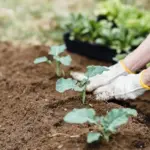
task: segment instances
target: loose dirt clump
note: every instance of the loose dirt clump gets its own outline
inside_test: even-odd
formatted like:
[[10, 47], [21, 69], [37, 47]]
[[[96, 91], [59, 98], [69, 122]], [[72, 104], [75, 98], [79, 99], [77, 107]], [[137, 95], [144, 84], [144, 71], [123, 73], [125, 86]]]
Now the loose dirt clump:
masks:
[[[79, 95], [75, 92], [70, 91], [63, 94], [56, 92], [55, 85], [57, 79], [55, 75], [54, 68], [55, 66], [52, 67], [47, 64], [34, 65], [33, 61], [36, 57], [46, 55], [49, 47], [41, 46], [28, 46], [24, 47], [20, 46], [14, 46], [9, 43], [0, 43], [0, 150], [55, 150], [59, 149], [64, 150], [150, 150], [150, 93], [148, 93], [142, 97], [136, 100], [123, 102], [121, 101], [112, 101], [110, 102], [96, 101], [89, 95], [87, 96], [87, 100], [90, 105], [83, 106]], [[63, 118], [66, 113], [74, 108], [81, 108], [83, 107], [93, 107], [96, 111], [98, 115], [103, 115], [112, 108], [127, 107], [136, 108], [139, 113], [138, 117], [129, 120], [128, 124], [120, 128], [118, 133], [112, 137], [109, 143], [104, 142], [100, 143], [95, 143], [90, 145], [86, 144], [86, 133], [94, 128], [89, 125], [71, 125], [64, 122]], [[87, 58], [72, 54], [73, 61], [72, 65], [65, 70], [65, 71], [69, 77], [69, 72], [75, 70], [80, 71], [84, 71], [87, 65], [106, 65], [106, 63], [87, 59]]]

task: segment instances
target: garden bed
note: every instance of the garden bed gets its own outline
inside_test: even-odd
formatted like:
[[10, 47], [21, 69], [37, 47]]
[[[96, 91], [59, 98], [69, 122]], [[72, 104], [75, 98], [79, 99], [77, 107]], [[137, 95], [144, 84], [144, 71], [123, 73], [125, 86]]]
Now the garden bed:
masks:
[[[95, 143], [91, 145], [86, 145], [86, 133], [92, 129], [92, 126], [84, 125], [85, 126], [77, 125], [71, 125], [63, 122], [63, 118], [65, 114], [74, 108], [80, 108], [84, 107], [80, 99], [79, 95], [75, 92], [70, 91], [63, 94], [56, 92], [55, 87], [56, 79], [54, 69], [47, 64], [34, 65], [33, 61], [36, 57], [46, 55], [49, 48], [44, 46], [14, 46], [9, 43], [0, 43], [0, 150], [55, 150], [59, 149], [64, 150], [105, 150], [149, 150], [150, 148], [150, 93], [145, 94], [144, 96], [137, 100], [124, 102], [120, 101], [103, 102], [94, 101], [94, 97], [88, 94], [87, 99], [90, 105], [91, 106], [86, 105], [86, 107], [93, 107], [96, 111], [98, 115], [102, 115], [113, 108], [126, 107], [136, 108], [139, 114], [137, 118], [130, 119], [127, 125], [123, 126], [116, 135], [113, 136], [109, 143], [101, 142], [103, 143]], [[86, 65], [106, 65], [106, 63], [87, 59], [87, 58], [73, 54], [72, 56], [73, 62], [71, 66], [65, 70], [69, 77], [69, 71], [74, 70], [85, 71]]]

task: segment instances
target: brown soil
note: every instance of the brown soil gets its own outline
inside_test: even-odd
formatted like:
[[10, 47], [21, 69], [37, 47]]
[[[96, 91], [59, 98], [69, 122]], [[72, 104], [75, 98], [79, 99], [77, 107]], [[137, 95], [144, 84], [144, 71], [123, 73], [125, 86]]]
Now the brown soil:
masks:
[[[63, 94], [60, 94], [55, 91], [55, 83], [57, 79], [54, 73], [54, 68], [46, 64], [34, 65], [33, 62], [34, 58], [47, 54], [48, 47], [40, 46], [16, 47], [8, 43], [0, 43], [0, 150], [55, 150], [59, 149], [64, 150], [127, 150], [150, 150], [150, 93], [148, 93], [141, 98], [133, 101], [128, 101], [124, 102], [120, 101], [102, 102], [98, 102], [89, 96], [87, 98], [90, 105], [83, 106], [79, 96], [77, 93], [70, 91]], [[124, 107], [128, 107], [137, 108], [139, 114], [137, 118], [132, 118], [127, 125], [121, 127], [116, 135], [113, 135], [109, 143], [101, 142], [103, 143], [95, 143], [91, 145], [86, 145], [86, 133], [92, 129], [92, 126], [86, 125], [71, 125], [63, 122], [63, 118], [66, 113], [74, 108], [91, 107], [91, 106], [96, 109], [97, 114], [102, 115], [113, 108]], [[96, 64], [104, 65], [105, 63], [92, 60], [76, 55], [72, 55], [73, 60], [74, 60], [71, 66], [65, 70], [68, 76], [70, 70], [77, 70], [84, 71], [85, 67], [90, 64], [98, 65]]]

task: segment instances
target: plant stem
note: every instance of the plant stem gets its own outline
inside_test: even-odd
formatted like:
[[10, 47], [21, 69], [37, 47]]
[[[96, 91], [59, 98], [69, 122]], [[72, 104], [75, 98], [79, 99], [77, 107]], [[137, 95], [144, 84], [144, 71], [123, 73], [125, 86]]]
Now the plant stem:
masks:
[[86, 92], [86, 87], [82, 92], [82, 103], [85, 104]]
[[65, 76], [65, 73], [63, 69], [62, 72], [62, 76]]
[[59, 78], [61, 75], [60, 66], [60, 62], [56, 61], [56, 74]]

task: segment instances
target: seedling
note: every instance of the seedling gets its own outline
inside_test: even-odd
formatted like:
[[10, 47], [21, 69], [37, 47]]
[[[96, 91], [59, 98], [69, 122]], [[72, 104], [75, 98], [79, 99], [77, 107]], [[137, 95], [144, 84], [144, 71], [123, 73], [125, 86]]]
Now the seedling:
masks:
[[53, 46], [51, 47], [49, 52], [48, 55], [52, 56], [52, 60], [51, 60], [47, 57], [45, 56], [37, 58], [34, 60], [34, 64], [45, 63], [45, 62], [49, 64], [52, 64], [53, 59], [54, 60], [56, 64], [56, 75], [59, 77], [62, 75], [63, 71], [60, 66], [61, 66], [61, 64], [65, 66], [69, 66], [70, 65], [72, 60], [70, 55], [64, 56], [60, 56], [65, 50], [66, 49], [65, 45], [60, 45], [62, 46]]
[[67, 114], [64, 118], [64, 121], [68, 123], [78, 124], [82, 124], [87, 123], [92, 124], [96, 126], [96, 131], [99, 131], [97, 132], [89, 132], [87, 136], [87, 143], [91, 143], [96, 141], [104, 139], [105, 140], [108, 142], [110, 138], [111, 135], [116, 133], [119, 126], [126, 124], [128, 121], [130, 116], [132, 116], [136, 117], [137, 115], [137, 111], [133, 109], [128, 108], [124, 108], [114, 109], [107, 113], [106, 116], [100, 116], [102, 117], [96, 116], [95, 110], [90, 108], [88, 109], [84, 108], [82, 109], [75, 109]]
[[99, 66], [89, 66], [88, 65], [87, 70], [85, 74], [85, 78], [81, 81], [78, 81], [70, 78], [66, 79], [62, 78], [57, 81], [56, 84], [56, 90], [61, 93], [62, 93], [68, 90], [73, 90], [79, 92], [81, 92], [83, 105], [85, 103], [86, 95], [86, 88], [90, 81], [89, 82], [89, 78], [90, 78], [99, 74], [102, 74], [103, 72], [109, 70], [105, 67]]

